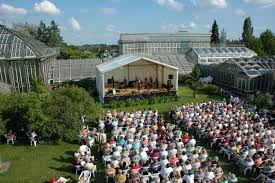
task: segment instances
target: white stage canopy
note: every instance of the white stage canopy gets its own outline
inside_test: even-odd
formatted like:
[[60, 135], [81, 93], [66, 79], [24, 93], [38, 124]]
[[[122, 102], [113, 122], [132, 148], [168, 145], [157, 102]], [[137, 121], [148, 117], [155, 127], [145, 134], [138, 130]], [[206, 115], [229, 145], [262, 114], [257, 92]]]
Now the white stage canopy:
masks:
[[105, 84], [108, 83], [108, 79], [114, 78], [115, 82], [121, 82], [125, 79], [128, 81], [133, 81], [139, 78], [142, 82], [146, 78], [150, 78], [157, 79], [160, 84], [166, 84], [170, 74], [174, 77], [171, 81], [177, 92], [178, 86], [178, 68], [167, 64], [144, 57], [140, 56], [132, 55], [123, 55], [108, 62], [101, 64], [96, 67], [96, 82], [98, 94], [101, 101], [104, 102], [105, 92], [106, 94], [105, 88]]

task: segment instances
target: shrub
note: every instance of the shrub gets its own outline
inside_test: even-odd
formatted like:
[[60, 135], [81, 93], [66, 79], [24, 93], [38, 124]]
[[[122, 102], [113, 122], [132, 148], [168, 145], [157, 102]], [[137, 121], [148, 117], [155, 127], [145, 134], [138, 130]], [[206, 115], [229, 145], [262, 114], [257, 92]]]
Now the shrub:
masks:
[[[5, 108], [0, 103], [0, 115], [2, 116], [2, 120], [0, 120], [0, 133], [4, 133], [1, 131], [10, 130], [20, 132], [22, 137], [27, 137], [25, 132], [31, 128], [36, 130], [41, 138], [44, 140], [49, 140], [60, 141], [58, 140], [70, 141], [76, 138], [82, 125], [80, 118], [81, 114], [85, 114], [87, 123], [90, 123], [101, 114], [101, 105], [95, 102], [91, 96], [83, 88], [79, 88], [76, 86], [63, 86], [65, 87], [60, 87], [51, 92], [43, 90], [38, 90], [38, 93], [34, 92], [26, 93], [11, 93], [5, 95], [4, 99], [0, 98], [1, 102], [5, 99]], [[17, 136], [20, 136], [18, 132]]]
[[258, 96], [254, 99], [252, 103], [256, 105], [259, 109], [270, 109], [272, 108], [274, 104], [271, 98], [267, 96], [263, 95], [260, 95]]
[[211, 95], [219, 94], [220, 90], [221, 89], [217, 86], [212, 84], [203, 84], [200, 90], [205, 93]]

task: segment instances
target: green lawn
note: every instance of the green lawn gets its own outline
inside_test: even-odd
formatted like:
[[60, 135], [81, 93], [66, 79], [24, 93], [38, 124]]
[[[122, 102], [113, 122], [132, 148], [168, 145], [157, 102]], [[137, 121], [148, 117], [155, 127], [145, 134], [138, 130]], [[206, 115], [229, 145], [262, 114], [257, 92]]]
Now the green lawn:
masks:
[[[47, 182], [51, 176], [59, 177], [60, 176], [69, 177], [75, 181], [77, 178], [74, 173], [73, 159], [72, 157], [73, 153], [77, 150], [78, 146], [73, 144], [68, 144], [64, 143], [59, 145], [39, 145], [35, 148], [30, 146], [4, 145], [0, 144], [0, 155], [4, 161], [11, 161], [11, 166], [8, 172], [2, 175], [0, 173], [0, 182], [11, 183], [40, 183]], [[166, 113], [170, 108], [180, 104], [201, 102], [212, 99], [217, 99], [220, 97], [210, 96], [203, 94], [199, 94], [196, 99], [193, 97], [193, 93], [191, 89], [187, 87], [179, 87], [180, 98], [178, 102], [166, 103], [153, 105], [141, 106], [118, 109], [116, 110], [121, 110], [128, 111], [146, 108], [157, 108], [162, 113]], [[232, 161], [228, 161], [209, 148], [204, 141], [198, 139], [198, 144], [207, 148], [211, 156], [219, 155], [225, 173], [231, 172], [236, 173], [241, 183], [249, 182], [248, 177], [238, 174], [238, 169]], [[95, 182], [104, 182], [104, 175], [102, 170], [103, 168], [100, 157], [95, 149], [91, 150], [99, 160], [98, 165], [98, 171]], [[112, 109], [104, 107], [105, 112]]]
[[11, 183], [40, 183], [49, 181], [50, 177], [53, 176], [57, 177], [62, 176], [67, 176], [75, 178], [73, 173], [74, 172], [73, 161], [72, 155], [78, 147], [77, 145], [68, 144], [52, 145], [39, 145], [35, 148], [30, 146], [4, 145], [0, 144], [0, 155], [3, 161], [7, 161], [11, 162], [11, 166], [8, 172], [4, 174], [0, 174], [0, 182]]

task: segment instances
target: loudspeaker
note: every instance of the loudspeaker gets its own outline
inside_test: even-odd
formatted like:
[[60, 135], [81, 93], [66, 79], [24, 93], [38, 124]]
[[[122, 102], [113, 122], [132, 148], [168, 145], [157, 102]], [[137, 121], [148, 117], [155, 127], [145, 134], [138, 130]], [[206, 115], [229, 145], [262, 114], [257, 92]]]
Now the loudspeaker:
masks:
[[172, 74], [168, 76], [170, 78], [168, 79], [173, 79], [173, 75]]

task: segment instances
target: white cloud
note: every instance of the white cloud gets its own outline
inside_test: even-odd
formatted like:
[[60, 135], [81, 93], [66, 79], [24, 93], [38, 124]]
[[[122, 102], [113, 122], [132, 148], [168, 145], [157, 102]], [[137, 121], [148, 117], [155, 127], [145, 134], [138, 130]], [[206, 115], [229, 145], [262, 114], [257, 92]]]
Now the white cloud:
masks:
[[61, 13], [61, 11], [51, 2], [47, 0], [44, 0], [39, 3], [35, 3], [34, 6], [34, 11], [41, 13], [45, 13], [53, 15], [57, 15]]
[[103, 8], [100, 8], [99, 11], [104, 14], [115, 14], [117, 12], [115, 8], [107, 7]]
[[105, 27], [106, 32], [107, 31], [110, 32], [114, 32], [116, 27], [114, 26], [116, 25], [110, 25], [112, 24], [108, 25]]
[[162, 6], [164, 6], [170, 9], [172, 9], [178, 12], [181, 12], [183, 10], [184, 6], [185, 5], [177, 0], [154, 0], [155, 2]]
[[81, 29], [81, 27], [79, 23], [75, 18], [71, 17], [69, 20], [69, 24], [73, 30], [78, 31], [82, 30]]
[[244, 10], [240, 9], [236, 9], [234, 13], [236, 16], [245, 16], [246, 14], [246, 12]]
[[198, 26], [196, 24], [193, 20], [189, 22], [189, 27], [192, 29], [194, 29]]
[[227, 1], [228, 0], [191, 0], [192, 4], [196, 7], [205, 8], [215, 9], [226, 8], [228, 4]]
[[12, 15], [16, 14], [17, 15], [23, 15], [27, 14], [27, 10], [26, 10], [22, 8], [18, 8], [11, 5], [5, 4], [1, 4], [0, 7], [0, 13]]
[[251, 4], [253, 4], [258, 7], [263, 8], [267, 8], [275, 5], [275, 0], [244, 0], [244, 2]]
[[167, 32], [175, 32], [182, 31], [187, 28], [186, 27], [184, 24], [163, 24], [165, 25], [161, 25], [161, 30]]

